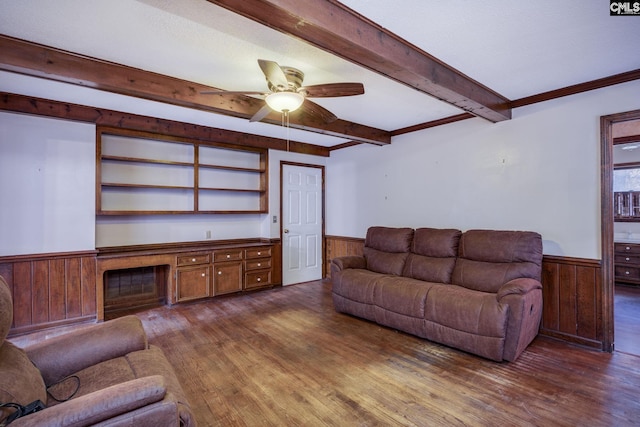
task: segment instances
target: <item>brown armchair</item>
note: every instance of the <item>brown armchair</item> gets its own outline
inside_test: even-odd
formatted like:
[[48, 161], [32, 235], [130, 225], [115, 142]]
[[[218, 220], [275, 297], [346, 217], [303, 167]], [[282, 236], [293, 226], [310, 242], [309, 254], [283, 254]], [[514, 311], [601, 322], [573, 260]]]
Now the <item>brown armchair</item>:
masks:
[[[0, 275], [0, 403], [12, 402], [25, 406], [39, 399], [47, 405], [45, 409], [17, 419], [10, 426], [79, 426], [98, 425], [121, 426], [196, 426], [188, 403], [171, 365], [158, 347], [150, 346], [140, 320], [134, 316], [128, 316], [92, 326], [46, 340], [23, 349], [6, 340], [13, 319], [13, 307], [10, 288]], [[0, 421], [9, 416], [15, 409], [0, 407]]]

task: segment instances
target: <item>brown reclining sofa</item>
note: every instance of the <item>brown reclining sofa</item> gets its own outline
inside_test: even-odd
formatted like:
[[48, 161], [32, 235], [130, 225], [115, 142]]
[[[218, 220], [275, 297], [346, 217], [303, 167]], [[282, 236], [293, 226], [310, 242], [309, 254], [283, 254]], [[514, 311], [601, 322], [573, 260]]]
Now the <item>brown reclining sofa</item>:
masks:
[[542, 241], [538, 233], [523, 231], [470, 230], [463, 233], [454, 229], [370, 227], [367, 232], [364, 248], [364, 256], [347, 256], [333, 259], [331, 265], [332, 292], [335, 310], [356, 316], [433, 341], [497, 361], [515, 361], [537, 335], [542, 314], [542, 287], [541, 283]]

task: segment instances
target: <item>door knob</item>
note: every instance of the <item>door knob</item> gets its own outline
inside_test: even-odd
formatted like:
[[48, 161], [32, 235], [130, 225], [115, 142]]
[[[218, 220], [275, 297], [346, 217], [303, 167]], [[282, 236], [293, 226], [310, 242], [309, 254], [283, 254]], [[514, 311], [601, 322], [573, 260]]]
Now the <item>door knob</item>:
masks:
[[284, 229], [283, 232], [285, 233], [289, 233], [289, 230], [288, 229]]

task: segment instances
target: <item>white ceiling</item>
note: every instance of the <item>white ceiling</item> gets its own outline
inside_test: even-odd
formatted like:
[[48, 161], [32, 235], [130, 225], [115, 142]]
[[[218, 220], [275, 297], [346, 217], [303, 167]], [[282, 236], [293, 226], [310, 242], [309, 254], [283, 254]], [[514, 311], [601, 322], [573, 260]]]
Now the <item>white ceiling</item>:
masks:
[[[260, 91], [267, 89], [264, 77], [257, 64], [258, 57], [298, 68], [305, 72], [305, 85], [338, 82], [363, 82], [366, 94], [354, 97], [313, 99], [342, 119], [390, 131], [462, 113], [459, 109], [398, 83], [202, 0], [19, 0], [0, 0], [0, 33], [106, 60], [228, 90]], [[481, 2], [468, 0], [342, 0], [344, 4], [491, 89], [512, 100], [640, 68], [640, 17], [610, 17], [607, 0], [485, 0]], [[4, 73], [0, 75], [0, 90], [39, 96], [139, 113], [176, 116], [175, 111], [167, 111], [151, 102], [102, 93], [83, 88], [70, 89], [61, 83], [41, 82]], [[192, 122], [282, 138], [282, 129], [277, 126], [217, 115], [180, 109]], [[326, 146], [341, 144], [343, 139], [291, 129], [290, 139]]]

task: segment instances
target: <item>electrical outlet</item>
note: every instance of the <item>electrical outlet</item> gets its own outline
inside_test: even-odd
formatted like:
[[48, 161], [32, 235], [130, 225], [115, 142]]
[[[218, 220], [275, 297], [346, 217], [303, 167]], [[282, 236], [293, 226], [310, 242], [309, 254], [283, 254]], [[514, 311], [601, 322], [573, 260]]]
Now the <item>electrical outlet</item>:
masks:
[[211, 239], [212, 235], [211, 230], [206, 230], [205, 235], [206, 239]]

